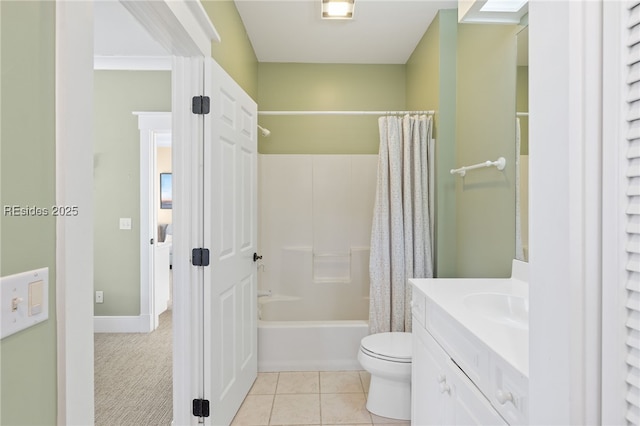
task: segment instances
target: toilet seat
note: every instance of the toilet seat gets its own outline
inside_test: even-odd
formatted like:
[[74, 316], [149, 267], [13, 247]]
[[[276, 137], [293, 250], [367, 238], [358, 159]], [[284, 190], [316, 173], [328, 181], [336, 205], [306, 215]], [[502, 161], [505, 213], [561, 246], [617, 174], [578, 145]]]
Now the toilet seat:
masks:
[[362, 339], [360, 349], [363, 353], [371, 357], [390, 362], [403, 363], [412, 363], [412, 340], [411, 333], [399, 332], [387, 332], [369, 335]]

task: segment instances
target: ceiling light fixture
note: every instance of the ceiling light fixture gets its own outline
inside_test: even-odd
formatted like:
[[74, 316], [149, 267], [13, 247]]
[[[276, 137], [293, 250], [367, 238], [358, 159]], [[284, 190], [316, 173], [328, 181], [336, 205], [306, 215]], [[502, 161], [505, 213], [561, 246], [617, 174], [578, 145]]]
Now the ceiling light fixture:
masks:
[[518, 12], [527, 2], [527, 0], [487, 0], [480, 10], [482, 12], [505, 12], [509, 13]]
[[486, 23], [523, 25], [523, 18], [528, 12], [528, 0], [465, 0], [459, 2], [458, 15], [458, 22], [463, 23]]
[[352, 19], [354, 10], [354, 0], [322, 0], [322, 15], [321, 15], [323, 19]]

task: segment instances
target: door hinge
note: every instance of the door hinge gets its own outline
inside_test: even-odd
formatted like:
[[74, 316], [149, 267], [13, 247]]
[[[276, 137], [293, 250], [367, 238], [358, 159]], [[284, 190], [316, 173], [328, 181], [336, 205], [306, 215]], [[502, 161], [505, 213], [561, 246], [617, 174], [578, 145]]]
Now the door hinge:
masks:
[[209, 249], [203, 248], [193, 248], [192, 251], [192, 265], [197, 266], [209, 266]]
[[209, 114], [210, 110], [210, 98], [207, 96], [194, 96], [192, 99], [192, 113], [201, 115], [205, 114]]
[[209, 417], [210, 413], [209, 405], [209, 401], [204, 399], [194, 399], [192, 404], [193, 410], [193, 416], [198, 417]]

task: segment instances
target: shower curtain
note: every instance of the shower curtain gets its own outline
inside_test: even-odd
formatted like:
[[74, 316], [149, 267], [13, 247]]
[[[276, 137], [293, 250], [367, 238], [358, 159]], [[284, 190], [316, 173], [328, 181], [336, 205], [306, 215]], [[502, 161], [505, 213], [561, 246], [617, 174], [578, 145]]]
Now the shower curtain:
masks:
[[376, 197], [373, 216], [370, 259], [370, 297], [369, 328], [371, 333], [394, 331], [411, 331], [411, 289], [407, 282], [409, 278], [433, 277], [432, 231], [432, 203], [430, 199], [432, 175], [429, 164], [433, 157], [432, 116], [406, 116], [388, 116], [379, 118], [380, 141]]

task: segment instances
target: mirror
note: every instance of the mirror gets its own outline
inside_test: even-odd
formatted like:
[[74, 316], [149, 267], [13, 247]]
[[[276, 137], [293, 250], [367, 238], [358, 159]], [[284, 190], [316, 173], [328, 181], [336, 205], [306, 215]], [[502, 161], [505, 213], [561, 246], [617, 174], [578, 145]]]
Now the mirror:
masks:
[[528, 25], [517, 34], [517, 62], [516, 93], [516, 153], [517, 165], [516, 172], [517, 176], [516, 189], [516, 259], [528, 262], [529, 254], [528, 238], [529, 220], [529, 196], [528, 192], [529, 184], [529, 151], [528, 78]]

